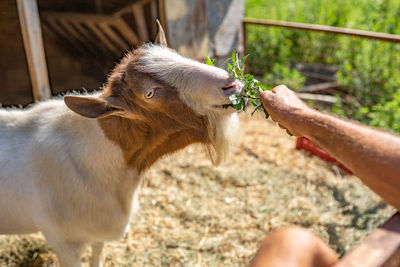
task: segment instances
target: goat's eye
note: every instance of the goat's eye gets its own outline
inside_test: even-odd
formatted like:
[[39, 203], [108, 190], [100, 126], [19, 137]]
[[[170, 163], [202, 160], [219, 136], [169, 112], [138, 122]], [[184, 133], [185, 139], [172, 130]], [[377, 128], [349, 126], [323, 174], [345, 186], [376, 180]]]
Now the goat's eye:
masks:
[[155, 93], [155, 89], [154, 88], [150, 89], [145, 95], [145, 98], [148, 99], [152, 98], [153, 97]]

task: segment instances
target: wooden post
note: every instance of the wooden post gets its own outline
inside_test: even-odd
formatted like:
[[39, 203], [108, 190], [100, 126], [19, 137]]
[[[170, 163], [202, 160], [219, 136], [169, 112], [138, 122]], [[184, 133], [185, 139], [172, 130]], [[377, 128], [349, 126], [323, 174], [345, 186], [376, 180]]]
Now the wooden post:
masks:
[[[247, 48], [248, 50], [247, 43], [247, 34], [246, 27], [246, 23], [243, 19], [241, 28], [242, 26], [243, 46], [243, 56], [249, 55], [248, 54]], [[245, 62], [245, 70], [244, 68], [245, 73], [248, 73], [249, 70], [248, 61], [247, 59]]]
[[246, 18], [242, 21], [247, 24], [262, 25], [270, 26], [275, 27], [280, 27], [292, 29], [306, 30], [310, 31], [314, 31], [333, 34], [346, 35], [364, 38], [373, 39], [391, 42], [400, 43], [400, 35], [368, 31], [337, 27], [322, 25], [302, 23], [295, 22], [267, 20], [259, 19]]
[[17, 4], [19, 17], [26, 55], [32, 85], [33, 97], [35, 101], [49, 99], [51, 96], [47, 69], [41, 31], [37, 4], [36, 0], [16, 0]]

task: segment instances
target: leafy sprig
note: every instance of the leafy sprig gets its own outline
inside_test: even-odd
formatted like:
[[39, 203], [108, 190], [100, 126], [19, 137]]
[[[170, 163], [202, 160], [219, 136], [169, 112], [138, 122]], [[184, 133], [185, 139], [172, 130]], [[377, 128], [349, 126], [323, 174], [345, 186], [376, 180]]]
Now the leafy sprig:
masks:
[[[250, 74], [244, 73], [245, 66], [245, 62], [248, 56], [248, 54], [241, 59], [238, 54], [235, 49], [231, 56], [228, 60], [224, 62], [223, 67], [236, 79], [243, 83], [243, 87], [240, 94], [234, 94], [229, 97], [230, 103], [222, 106], [225, 108], [231, 107], [238, 111], [243, 110], [244, 112], [249, 101], [255, 109], [251, 113], [252, 116], [258, 109], [263, 109], [264, 112], [267, 118], [269, 117], [268, 113], [263, 107], [260, 101], [260, 93], [266, 90], [265, 86], [257, 80]], [[215, 66], [216, 60], [211, 58], [207, 55], [205, 62], [208, 65]]]

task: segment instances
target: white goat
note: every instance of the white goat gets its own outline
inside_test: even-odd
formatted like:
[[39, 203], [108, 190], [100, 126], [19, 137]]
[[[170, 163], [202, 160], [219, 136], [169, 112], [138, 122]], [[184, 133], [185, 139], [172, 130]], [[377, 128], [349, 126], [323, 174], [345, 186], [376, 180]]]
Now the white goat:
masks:
[[86, 245], [92, 245], [91, 266], [99, 266], [103, 242], [121, 238], [128, 228], [131, 216], [138, 205], [137, 195], [143, 172], [162, 156], [196, 142], [205, 144], [209, 149], [212, 160], [219, 163], [226, 154], [229, 142], [238, 131], [238, 118], [232, 111], [221, 108], [222, 104], [229, 103], [228, 96], [241, 90], [240, 85], [226, 71], [182, 57], [167, 47], [161, 26], [159, 26], [158, 44], [147, 44], [127, 54], [111, 73], [104, 90], [96, 94], [70, 95], [60, 99], [38, 103], [25, 110], [6, 109], [0, 110], [0, 234], [22, 234], [42, 231], [49, 245], [55, 250], [61, 266], [80, 266], [80, 257]]

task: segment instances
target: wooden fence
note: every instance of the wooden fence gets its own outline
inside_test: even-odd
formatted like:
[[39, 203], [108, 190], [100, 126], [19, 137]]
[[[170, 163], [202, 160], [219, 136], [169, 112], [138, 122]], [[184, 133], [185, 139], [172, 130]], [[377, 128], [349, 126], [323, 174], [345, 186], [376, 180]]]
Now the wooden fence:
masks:
[[273, 27], [278, 27], [291, 29], [298, 30], [313, 31], [326, 33], [331, 34], [344, 35], [357, 37], [384, 41], [396, 43], [400, 43], [400, 35], [391, 34], [376, 32], [337, 27], [322, 25], [302, 23], [295, 22], [279, 21], [247, 18], [242, 19], [242, 25], [244, 37], [244, 51], [247, 52], [247, 38], [246, 25], [259, 25]]

